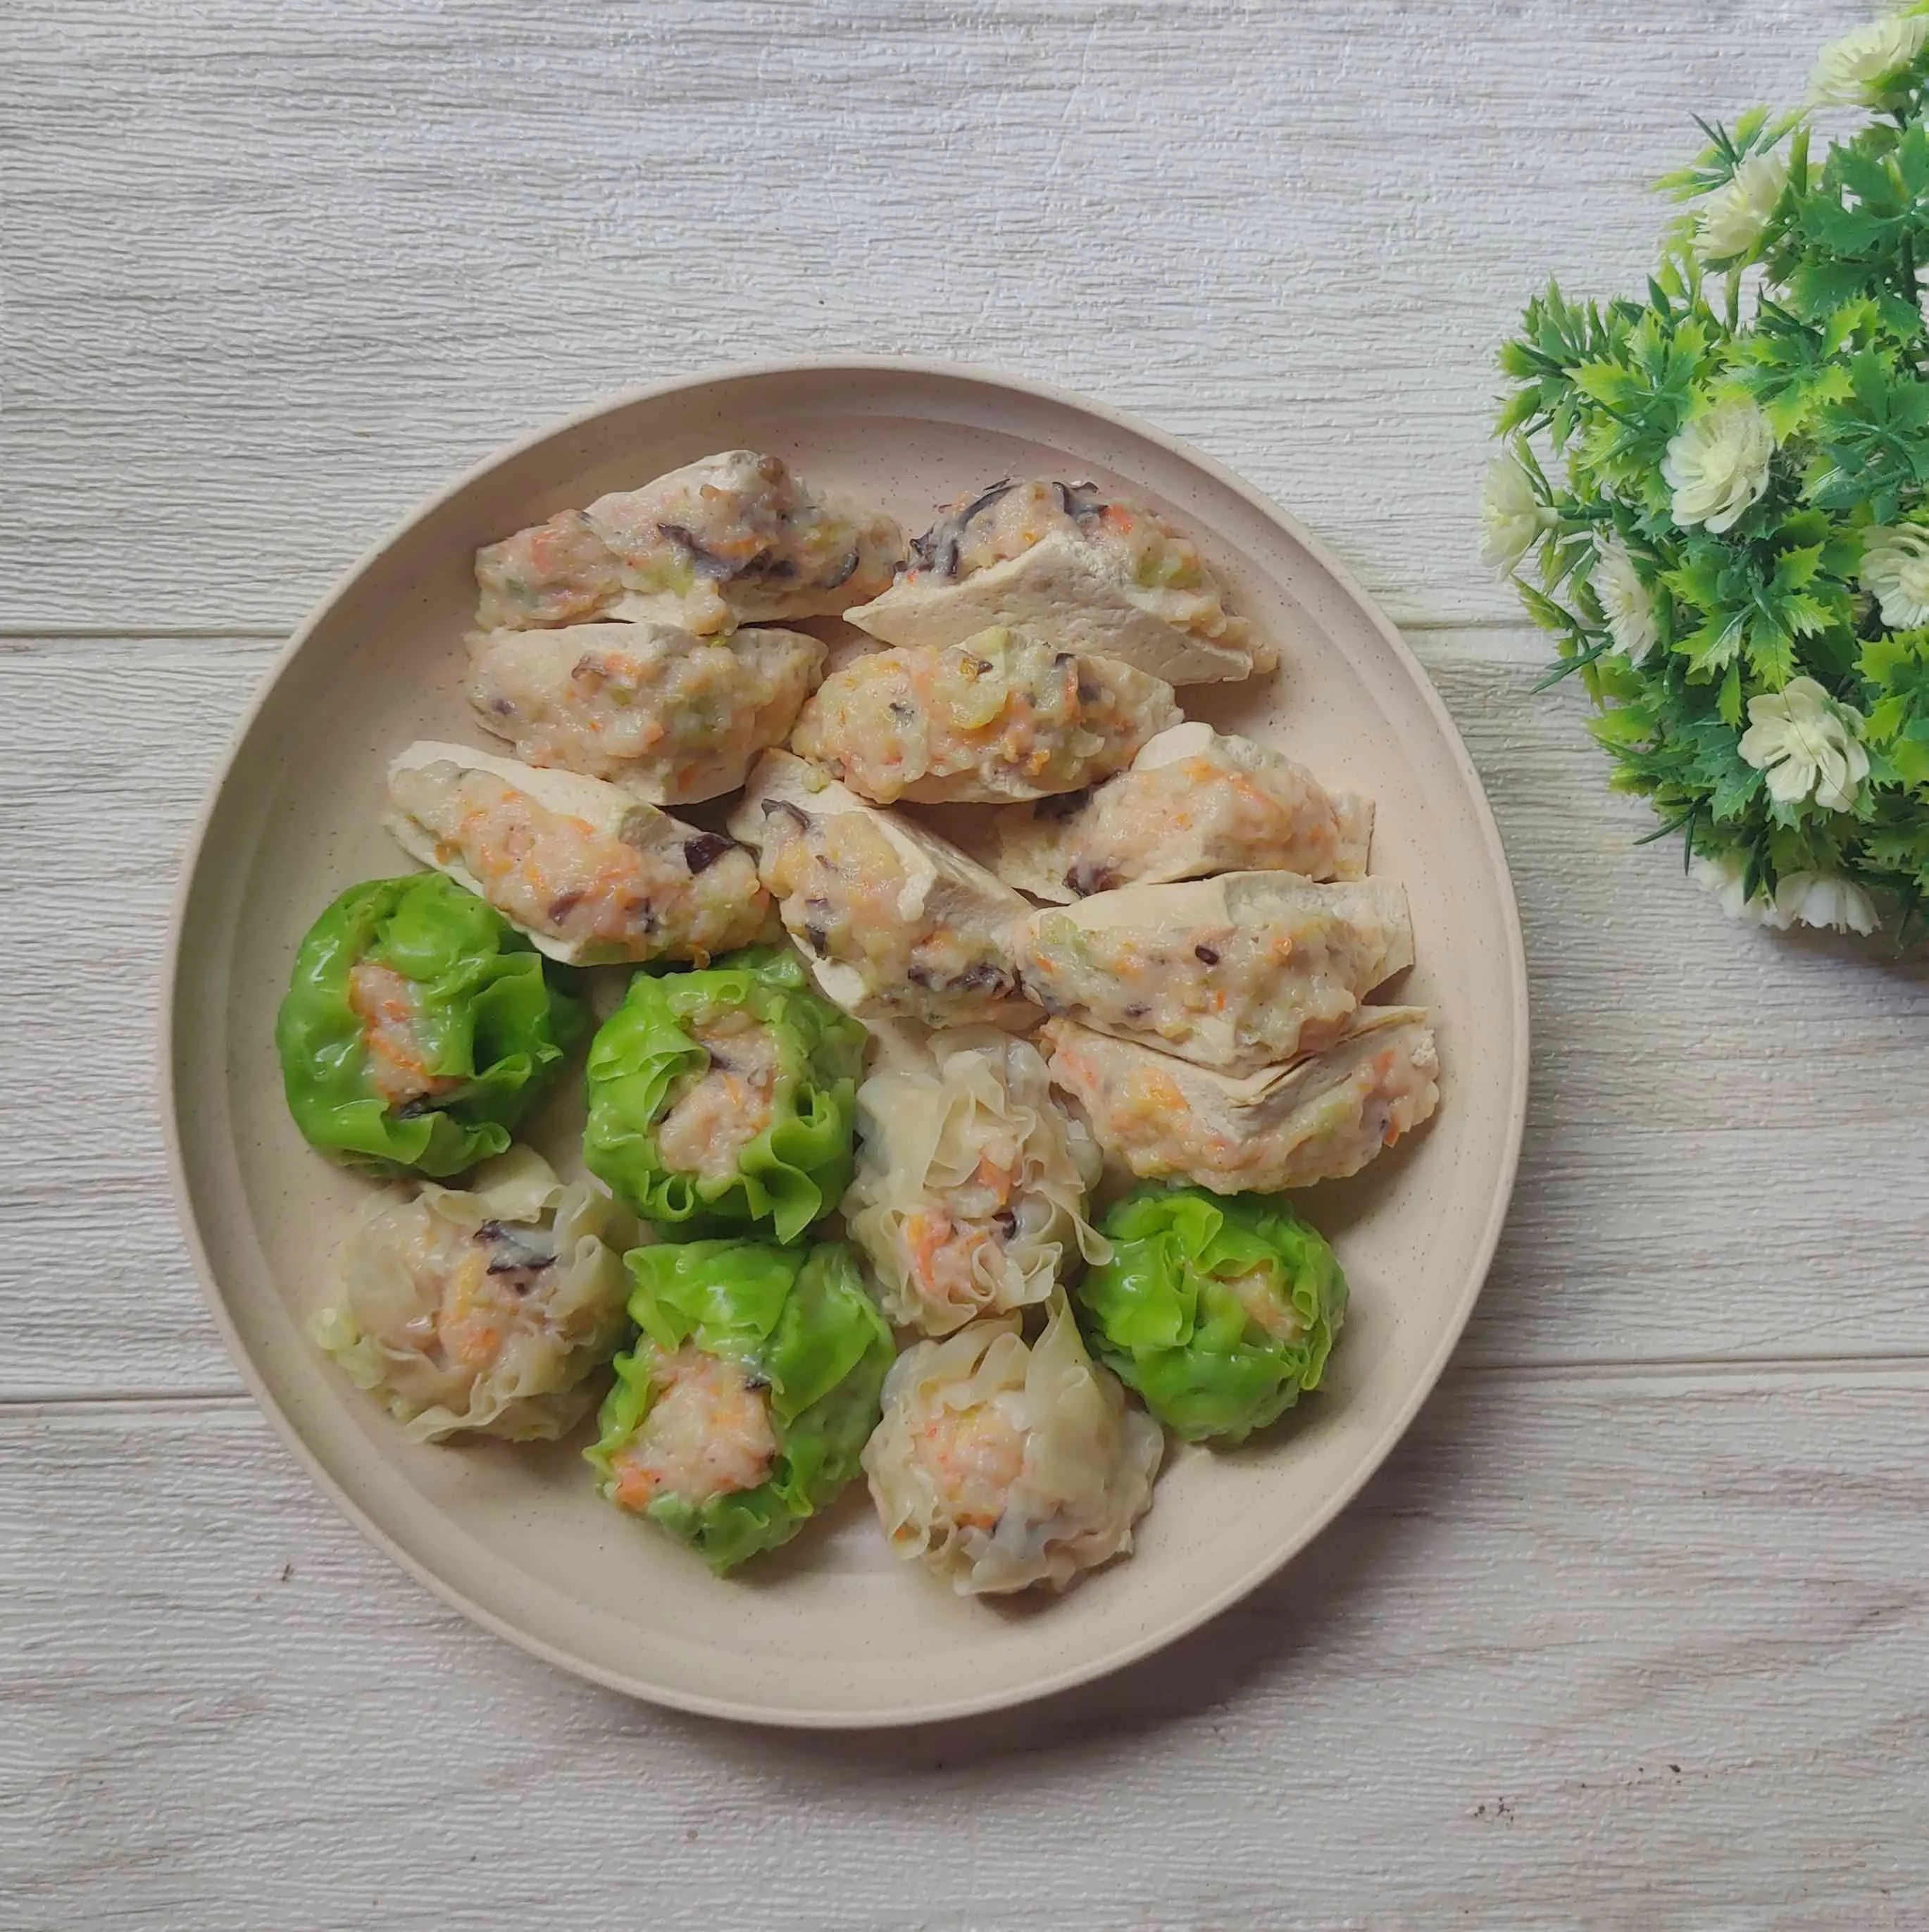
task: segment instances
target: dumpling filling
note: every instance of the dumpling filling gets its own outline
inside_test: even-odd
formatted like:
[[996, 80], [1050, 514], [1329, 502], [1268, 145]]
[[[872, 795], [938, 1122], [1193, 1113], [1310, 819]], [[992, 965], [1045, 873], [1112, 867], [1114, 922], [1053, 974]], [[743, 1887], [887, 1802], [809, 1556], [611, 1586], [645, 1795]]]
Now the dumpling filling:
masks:
[[698, 960], [750, 942], [764, 928], [769, 907], [750, 854], [712, 833], [696, 832], [673, 852], [645, 850], [570, 814], [555, 811], [488, 772], [439, 764], [394, 771], [389, 783], [394, 802], [436, 839], [436, 864], [461, 863], [491, 904], [528, 930], [569, 944], [588, 944], [634, 962], [664, 958]]
[[1095, 484], [1034, 479], [1001, 482], [952, 507], [926, 535], [912, 542], [908, 577], [955, 581], [1024, 554], [1056, 532], [1071, 532], [1103, 555], [1130, 601], [1163, 621], [1208, 640], [1243, 638], [1245, 626], [1226, 610], [1222, 592], [1190, 538], [1154, 512], [1106, 499]]
[[418, 990], [415, 981], [389, 968], [364, 958], [356, 962], [349, 971], [348, 994], [350, 1008], [362, 1026], [370, 1084], [390, 1109], [424, 1108], [429, 1102], [459, 1090], [464, 1083], [459, 1079], [437, 1076], [428, 1071], [426, 1048], [421, 1038]]
[[658, 478], [638, 490], [607, 494], [583, 510], [569, 510], [477, 552], [480, 622], [484, 628], [547, 627], [580, 622], [602, 614], [624, 617], [670, 615], [701, 635], [718, 634], [758, 618], [832, 614], [884, 589], [902, 552], [902, 534], [889, 518], [842, 509], [820, 497], [775, 456], [737, 450], [720, 454]]
[[1117, 1378], [1090, 1360], [1061, 1298], [1036, 1343], [1027, 1346], [1013, 1316], [975, 1323], [945, 1340], [920, 1342], [898, 1358], [885, 1384], [884, 1416], [864, 1451], [863, 1463], [886, 1535], [900, 1556], [922, 1561], [962, 1594], [1011, 1592], [1041, 1583], [1061, 1589], [1078, 1574], [1131, 1548], [1133, 1523], [1148, 1507], [1163, 1442], [1160, 1427], [1143, 1413], [1127, 1408]]
[[767, 808], [760, 874], [777, 900], [787, 928], [808, 955], [855, 968], [878, 1008], [940, 1023], [977, 1018], [1017, 992], [1017, 978], [1004, 926], [926, 914], [908, 920], [902, 913], [910, 884], [903, 862], [887, 839], [858, 812], [808, 814], [796, 806], [772, 801]]
[[758, 754], [785, 737], [819, 676], [826, 652], [819, 640], [790, 631], [751, 631], [716, 642], [664, 624], [599, 624], [553, 632], [501, 630], [472, 638], [469, 697], [482, 723], [512, 743], [520, 759], [615, 782], [655, 803], [675, 805], [715, 797], [740, 786]]
[[897, 647], [858, 658], [826, 680], [802, 710], [792, 743], [868, 799], [887, 804], [902, 796], [929, 802], [1024, 800], [1078, 788], [1123, 767], [1150, 737], [1180, 720], [1170, 686], [1108, 658], [1076, 656], [1006, 629], [992, 628], [958, 646]]
[[668, 1106], [656, 1126], [656, 1144], [662, 1164], [670, 1172], [712, 1178], [726, 1178], [737, 1172], [739, 1151], [769, 1129], [779, 1068], [778, 1047], [772, 1030], [740, 1011], [725, 1011], [706, 1021], [691, 1023], [687, 1030], [709, 1057], [706, 1066], [680, 1074], [670, 1090]]
[[721, 1496], [753, 1489], [767, 1480], [778, 1448], [766, 1387], [741, 1365], [686, 1343], [671, 1354], [652, 1352], [651, 1407], [634, 1438], [610, 1459], [613, 1500], [622, 1508], [640, 1513], [665, 1494], [696, 1508]]

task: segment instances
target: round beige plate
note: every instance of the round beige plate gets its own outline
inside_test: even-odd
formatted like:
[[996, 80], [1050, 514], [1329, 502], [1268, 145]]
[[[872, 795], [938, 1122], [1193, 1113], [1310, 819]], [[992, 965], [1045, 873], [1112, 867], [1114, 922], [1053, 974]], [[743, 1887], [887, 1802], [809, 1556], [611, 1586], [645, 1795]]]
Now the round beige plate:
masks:
[[[1300, 527], [1206, 459], [1128, 418], [1033, 386], [956, 369], [856, 362], [735, 370], [646, 391], [508, 452], [422, 510], [360, 564], [291, 644], [244, 727], [208, 812], [182, 895], [167, 1026], [177, 1183], [202, 1276], [243, 1371], [290, 1443], [366, 1533], [438, 1592], [490, 1628], [563, 1666], [636, 1695], [708, 1713], [803, 1726], [872, 1726], [976, 1712], [1059, 1689], [1138, 1658], [1226, 1607], [1306, 1543], [1386, 1456], [1438, 1375], [1475, 1300], [1509, 1198], [1524, 1112], [1528, 1024], [1521, 938], [1502, 848], [1475, 774], [1437, 697], [1386, 620]], [[1436, 1120], [1359, 1178], [1300, 1198], [1339, 1250], [1353, 1286], [1352, 1312], [1325, 1390], [1258, 1445], [1228, 1456], [1181, 1448], [1172, 1457], [1134, 1553], [1053, 1602], [1016, 1606], [962, 1599], [888, 1554], [860, 1487], [794, 1544], [729, 1582], [595, 1496], [576, 1441], [548, 1448], [416, 1446], [314, 1352], [303, 1328], [329, 1294], [332, 1252], [368, 1188], [307, 1148], [284, 1112], [271, 1032], [298, 940], [323, 905], [351, 882], [411, 869], [376, 824], [386, 760], [416, 736], [475, 740], [459, 691], [478, 544], [720, 448], [774, 451], [817, 483], [863, 496], [920, 530], [936, 506], [1007, 473], [1089, 477], [1164, 508], [1192, 530], [1240, 610], [1282, 646], [1282, 670], [1254, 688], [1194, 688], [1186, 709], [1271, 742], [1378, 803], [1372, 868], [1407, 884], [1420, 964], [1390, 995], [1436, 1011], [1444, 1098]], [[567, 1150], [573, 1097], [551, 1108], [533, 1137], [554, 1156]]]

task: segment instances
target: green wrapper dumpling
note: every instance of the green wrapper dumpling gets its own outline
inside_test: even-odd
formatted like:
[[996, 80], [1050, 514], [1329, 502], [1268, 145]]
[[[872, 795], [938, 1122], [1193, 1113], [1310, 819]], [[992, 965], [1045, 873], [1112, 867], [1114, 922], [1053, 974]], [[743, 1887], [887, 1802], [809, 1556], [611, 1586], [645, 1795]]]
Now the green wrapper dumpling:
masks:
[[850, 1250], [836, 1242], [787, 1250], [748, 1240], [707, 1240], [641, 1248], [626, 1257], [634, 1284], [629, 1311], [641, 1331], [634, 1352], [616, 1359], [617, 1381], [602, 1409], [600, 1439], [586, 1455], [598, 1472], [599, 1492], [619, 1508], [641, 1515], [692, 1548], [720, 1574], [788, 1540], [858, 1474], [860, 1453], [878, 1418], [880, 1389], [893, 1352], [890, 1331], [866, 1292]]
[[1016, 1315], [977, 1322], [943, 1340], [920, 1342], [898, 1358], [885, 1384], [884, 1418], [863, 1452], [872, 1494], [889, 1541], [900, 1557], [922, 1562], [961, 1594], [1006, 1593], [1041, 1584], [1062, 1590], [1078, 1574], [1131, 1549], [1133, 1525], [1148, 1506], [1162, 1448], [1162, 1434], [1150, 1416], [1128, 1407], [1117, 1379], [1090, 1359], [1062, 1294], [1054, 1295], [1044, 1331], [1028, 1347]]
[[433, 1442], [464, 1431], [514, 1440], [551, 1440], [568, 1432], [594, 1404], [594, 1378], [628, 1333], [627, 1282], [619, 1252], [633, 1231], [628, 1214], [600, 1191], [580, 1184], [564, 1186], [541, 1156], [520, 1146], [483, 1165], [466, 1192], [424, 1182], [411, 1199], [385, 1197], [373, 1204], [344, 1247], [340, 1258], [341, 1300], [315, 1320], [314, 1338], [357, 1385], [378, 1396], [416, 1440]]
[[441, 1178], [507, 1150], [512, 1131], [560, 1070], [566, 1054], [589, 1029], [586, 1010], [550, 978], [542, 956], [499, 913], [448, 879], [432, 873], [363, 883], [342, 893], [304, 938], [278, 1018], [276, 1038], [289, 1108], [304, 1138], [334, 1160], [386, 1172], [409, 1167]]
[[598, 1032], [588, 1057], [590, 1110], [584, 1151], [590, 1168], [650, 1221], [689, 1232], [712, 1232], [734, 1224], [768, 1223], [782, 1240], [791, 1240], [836, 1205], [850, 1178], [856, 1087], [862, 1071], [866, 1030], [813, 991], [803, 962], [791, 952], [750, 947], [700, 971], [633, 979], [623, 1004]]
[[1197, 1189], [1141, 1188], [1117, 1204], [1102, 1223], [1113, 1250], [1111, 1260], [1088, 1271], [1075, 1294], [1096, 1353], [1142, 1396], [1150, 1410], [1183, 1439], [1237, 1444], [1294, 1405], [1302, 1392], [1318, 1388], [1347, 1304], [1347, 1284], [1331, 1248], [1316, 1232], [1276, 1201], [1258, 1196], [1218, 1197]]

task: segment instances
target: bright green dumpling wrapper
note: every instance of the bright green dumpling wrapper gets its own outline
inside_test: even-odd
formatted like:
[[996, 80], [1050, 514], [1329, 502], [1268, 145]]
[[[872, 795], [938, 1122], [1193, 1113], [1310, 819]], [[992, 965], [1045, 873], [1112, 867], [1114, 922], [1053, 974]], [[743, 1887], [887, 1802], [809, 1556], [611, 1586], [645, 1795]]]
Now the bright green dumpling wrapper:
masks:
[[1292, 1406], [1303, 1391], [1318, 1388], [1347, 1304], [1347, 1285], [1332, 1250], [1319, 1234], [1272, 1196], [1221, 1197], [1198, 1189], [1139, 1188], [1115, 1206], [1101, 1225], [1114, 1250], [1112, 1261], [1090, 1269], [1074, 1292], [1095, 1352], [1142, 1398], [1149, 1410], [1183, 1439], [1237, 1444]]
[[708, 970], [634, 977], [622, 1005], [598, 1032], [588, 1057], [590, 1112], [584, 1152], [590, 1168], [647, 1220], [678, 1233], [718, 1233], [737, 1225], [767, 1223], [782, 1240], [791, 1240], [837, 1205], [851, 1176], [856, 1087], [862, 1072], [866, 1029], [812, 992], [802, 961], [790, 952], [758, 946], [728, 955]]
[[598, 1473], [598, 1490], [618, 1507], [644, 1516], [694, 1550], [720, 1574], [789, 1540], [859, 1472], [860, 1454], [880, 1415], [880, 1389], [895, 1354], [890, 1332], [866, 1290], [851, 1250], [839, 1242], [786, 1249], [751, 1240], [716, 1240], [644, 1247], [625, 1257], [634, 1282], [628, 1310], [641, 1330], [633, 1352], [616, 1359], [616, 1381], [602, 1408], [600, 1440], [585, 1454]]
[[492, 908], [440, 874], [424, 873], [353, 886], [332, 903], [304, 938], [277, 1021], [276, 1038], [289, 1108], [304, 1138], [334, 1160], [386, 1173], [406, 1167], [438, 1178], [454, 1174], [508, 1148], [512, 1130], [560, 1071], [566, 1055], [589, 1030], [584, 1006], [553, 982], [542, 956]]

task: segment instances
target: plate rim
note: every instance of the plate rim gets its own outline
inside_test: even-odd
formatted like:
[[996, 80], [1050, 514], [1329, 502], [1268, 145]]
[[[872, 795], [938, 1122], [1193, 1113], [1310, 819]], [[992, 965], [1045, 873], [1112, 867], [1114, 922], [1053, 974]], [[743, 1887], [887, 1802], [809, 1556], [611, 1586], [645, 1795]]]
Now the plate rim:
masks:
[[[982, 365], [914, 357], [844, 355], [761, 358], [712, 365], [616, 393], [496, 446], [444, 486], [422, 497], [340, 572], [275, 656], [233, 728], [184, 846], [170, 904], [157, 1019], [160, 1096], [170, 1194], [201, 1294], [230, 1359], [258, 1408], [322, 1493], [383, 1556], [478, 1626], [556, 1669], [643, 1702], [725, 1721], [806, 1731], [881, 1730], [977, 1717], [1035, 1702], [1111, 1675], [1173, 1645], [1236, 1604], [1303, 1552], [1355, 1498], [1400, 1443], [1437, 1385], [1483, 1292], [1512, 1203], [1525, 1131], [1531, 1063], [1531, 1018], [1524, 940], [1512, 873], [1483, 781], [1432, 680], [1378, 603], [1318, 536], [1215, 458], [1138, 416], [1060, 387]], [[214, 818], [242, 750], [287, 668], [355, 584], [411, 530], [489, 474], [535, 448], [611, 413], [698, 388], [772, 376], [898, 374], [960, 382], [1034, 398], [1084, 415], [1156, 446], [1230, 489], [1304, 548], [1371, 625], [1427, 707], [1464, 784], [1501, 896], [1514, 1022], [1512, 1089], [1497, 1183], [1465, 1290], [1412, 1386], [1354, 1467], [1295, 1535], [1178, 1618], [1023, 1686], [870, 1712], [765, 1706], [644, 1682], [566, 1651], [488, 1609], [428, 1567], [368, 1516], [296, 1430], [245, 1348], [210, 1262], [187, 1176], [176, 1073], [182, 962], [188, 915]]]

